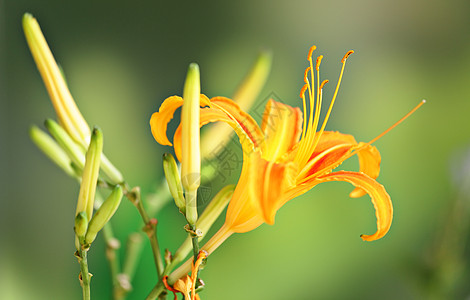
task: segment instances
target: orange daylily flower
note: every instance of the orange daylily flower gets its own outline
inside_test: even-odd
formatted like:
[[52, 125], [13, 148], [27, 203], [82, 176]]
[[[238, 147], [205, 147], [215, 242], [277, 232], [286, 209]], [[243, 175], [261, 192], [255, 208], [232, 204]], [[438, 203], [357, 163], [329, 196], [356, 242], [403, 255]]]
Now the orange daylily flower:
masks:
[[[353, 136], [332, 131], [324, 131], [338, 92], [346, 61], [352, 51], [347, 52], [341, 61], [342, 67], [337, 85], [330, 106], [321, 125], [320, 122], [320, 111], [322, 100], [322, 90], [327, 81], [320, 82], [319, 68], [323, 56], [319, 56], [315, 63], [312, 59], [313, 45], [308, 54], [309, 67], [305, 71], [304, 79], [305, 84], [300, 93], [303, 103], [303, 115], [300, 109], [272, 100], [268, 101], [263, 117], [261, 127], [232, 100], [222, 97], [209, 98], [201, 94], [200, 127], [211, 122], [221, 121], [230, 125], [238, 135], [243, 149], [243, 165], [239, 181], [229, 204], [224, 225], [203, 247], [209, 254], [233, 233], [249, 232], [264, 223], [273, 224], [277, 210], [290, 200], [306, 192], [320, 183], [332, 181], [344, 181], [350, 183], [356, 187], [349, 195], [354, 198], [369, 194], [376, 211], [377, 223], [377, 231], [370, 235], [361, 235], [363, 240], [372, 241], [383, 237], [391, 226], [393, 211], [391, 200], [384, 187], [376, 181], [380, 171], [380, 155], [378, 150], [371, 144], [401, 122], [422, 105], [424, 101], [386, 131], [368, 143], [357, 143]], [[153, 115], [150, 122], [155, 140], [164, 145], [172, 145], [166, 135], [166, 127], [174, 112], [182, 103], [182, 98], [174, 96], [165, 100], [159, 111]], [[332, 171], [344, 161], [354, 155], [359, 157], [360, 171]], [[181, 158], [181, 124], [174, 134], [174, 146], [177, 156]]]
[[177, 293], [182, 293], [185, 300], [200, 300], [200, 296], [196, 292], [196, 283], [199, 270], [203, 261], [203, 260], [207, 258], [207, 251], [201, 250], [198, 255], [196, 263], [192, 264], [191, 275], [192, 276], [186, 275], [178, 279], [172, 286], [168, 284], [168, 276], [163, 276], [163, 283], [168, 290], [174, 293], [174, 299], [177, 300]]

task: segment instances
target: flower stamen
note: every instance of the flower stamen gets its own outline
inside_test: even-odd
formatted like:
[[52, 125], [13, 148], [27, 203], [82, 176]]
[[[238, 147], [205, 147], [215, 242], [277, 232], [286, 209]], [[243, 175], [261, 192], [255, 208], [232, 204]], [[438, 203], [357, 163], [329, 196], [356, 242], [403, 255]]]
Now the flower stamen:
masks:
[[[318, 124], [319, 124], [322, 101], [322, 90], [324, 86], [328, 81], [328, 79], [320, 83], [320, 71], [319, 73], [320, 66], [323, 56], [321, 55], [317, 58], [315, 66], [317, 81], [317, 89], [315, 105], [313, 103], [313, 93], [309, 93], [310, 97], [310, 112], [308, 126], [304, 126], [299, 150], [296, 156], [296, 160], [299, 166], [305, 166], [305, 165], [309, 158], [313, 153], [320, 140], [321, 136], [324, 131], [338, 93], [345, 67], [345, 63], [347, 59], [354, 51], [350, 50], [345, 54], [341, 60], [342, 66], [337, 85], [328, 110], [326, 114], [321, 127], [317, 133]], [[311, 66], [305, 71], [306, 75], [310, 67], [313, 87], [315, 84], [315, 80], [313, 70], [313, 65], [311, 57], [309, 59]], [[304, 79], [307, 83], [307, 89], [311, 90], [310, 84]], [[305, 110], [304, 111], [304, 117], [306, 117]], [[304, 89], [303, 87], [301, 93]]]
[[410, 111], [404, 116], [399, 120], [383, 132], [373, 139], [366, 144], [369, 145], [373, 143], [382, 137], [401, 123], [410, 116], [417, 110], [425, 103], [427, 102], [424, 99]]
[[303, 117], [304, 115], [303, 122], [303, 126], [301, 140], [303, 140], [305, 136], [306, 128], [307, 121], [306, 120], [307, 113], [306, 108], [306, 103], [305, 92], [307, 89], [308, 85], [306, 83], [302, 88], [300, 94], [301, 99], [302, 97], [303, 103]]
[[346, 159], [354, 155], [365, 147], [372, 144], [378, 140], [389, 132], [405, 120], [421, 107], [421, 106], [427, 102], [424, 98], [423, 100], [412, 109], [404, 116], [387, 129], [367, 143], [363, 143], [363, 144], [348, 155], [345, 159]]
[[338, 93], [341, 82], [345, 67], [346, 59], [355, 51], [351, 50], [344, 55], [344, 56], [341, 61], [342, 65], [341, 71], [339, 77], [337, 85], [332, 99], [328, 110], [323, 122], [322, 126], [319, 131], [315, 138], [315, 140], [312, 147], [311, 146], [310, 156], [314, 151], [326, 126], [327, 122], [329, 118], [334, 104]]

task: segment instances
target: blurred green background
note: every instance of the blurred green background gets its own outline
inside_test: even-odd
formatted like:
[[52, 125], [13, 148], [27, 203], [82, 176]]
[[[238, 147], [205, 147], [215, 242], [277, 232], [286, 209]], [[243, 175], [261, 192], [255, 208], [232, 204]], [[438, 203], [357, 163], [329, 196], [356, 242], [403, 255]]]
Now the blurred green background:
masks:
[[[205, 299], [409, 299], [438, 297], [440, 282], [423, 262], [428, 258], [433, 264], [446, 222], [446, 216], [462, 188], [459, 179], [470, 171], [453, 172], [451, 161], [459, 169], [462, 155], [470, 144], [470, 17], [470, 2], [465, 0], [437, 1], [374, 1], [370, 0], [336, 1], [123, 1], [3, 0], [0, 4], [1, 181], [0, 299], [81, 299], [81, 290], [78, 281], [79, 266], [74, 256], [73, 221], [79, 186], [44, 157], [28, 139], [29, 126], [56, 116], [22, 34], [21, 17], [27, 11], [37, 17], [56, 58], [64, 69], [73, 95], [90, 125], [99, 125], [104, 131], [106, 154], [122, 171], [131, 185], [141, 185], [146, 192], [158, 185], [162, 177], [161, 158], [164, 151], [171, 151], [153, 141], [148, 124], [150, 116], [167, 96], [181, 93], [187, 65], [194, 61], [200, 64], [203, 92], [209, 96], [230, 96], [253, 62], [260, 49], [271, 49], [275, 57], [271, 75], [259, 98], [259, 103], [273, 93], [286, 104], [301, 105], [298, 94], [302, 84], [308, 49], [313, 43], [318, 46], [317, 54], [323, 54], [322, 77], [331, 81], [324, 94], [329, 104], [340, 69], [340, 60], [346, 51], [352, 49], [356, 52], [348, 61], [340, 92], [327, 128], [352, 134], [360, 141], [368, 141], [392, 124], [424, 98], [429, 102], [408, 120], [376, 143], [382, 155], [382, 170], [379, 180], [391, 195], [395, 213], [392, 228], [385, 238], [371, 243], [363, 242], [358, 236], [375, 232], [375, 214], [368, 197], [349, 199], [348, 194], [352, 187], [345, 183], [324, 184], [290, 202], [279, 211], [274, 226], [264, 225], [252, 232], [233, 236], [211, 256], [202, 276], [208, 288], [200, 295]], [[103, 254], [104, 245], [101, 236], [89, 253], [93, 299], [109, 299], [108, 265]], [[158, 216], [161, 246], [174, 251], [184, 238], [182, 217], [172, 205], [167, 205]], [[143, 299], [156, 282], [150, 248], [147, 244], [130, 299]], [[124, 243], [126, 234], [140, 227], [138, 213], [128, 202], [124, 203], [113, 220], [116, 234]], [[451, 240], [465, 240], [467, 229], [461, 231], [449, 230]], [[220, 180], [212, 185], [214, 192], [224, 184], [236, 183], [236, 173], [224, 182]], [[462, 221], [470, 217], [465, 209], [459, 209]], [[466, 258], [462, 256], [444, 251], [447, 258]], [[463, 297], [466, 291], [456, 285], [456, 295]], [[453, 274], [452, 264], [439, 266]]]

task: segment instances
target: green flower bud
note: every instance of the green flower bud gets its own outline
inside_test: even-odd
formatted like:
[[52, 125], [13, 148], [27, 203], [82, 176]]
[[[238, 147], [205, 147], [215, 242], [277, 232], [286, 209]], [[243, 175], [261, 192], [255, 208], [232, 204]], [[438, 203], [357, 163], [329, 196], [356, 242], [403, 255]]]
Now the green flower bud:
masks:
[[74, 230], [76, 235], [79, 239], [84, 238], [86, 233], [87, 233], [88, 223], [88, 219], [86, 214], [87, 213], [83, 211], [79, 213], [78, 213], [75, 218], [75, 223]]
[[86, 232], [85, 241], [86, 244], [91, 244], [95, 239], [98, 233], [111, 218], [119, 206], [123, 195], [122, 187], [118, 185], [114, 189], [110, 195], [96, 212], [90, 221], [88, 227], [88, 231]]
[[55, 60], [37, 21], [31, 14], [25, 13], [23, 17], [23, 27], [27, 43], [49, 94], [58, 118], [61, 124], [70, 137], [76, 142], [85, 146], [90, 136], [90, 130], [86, 122], [78, 108], [70, 92], [59, 68]]
[[163, 156], [163, 166], [164, 172], [169, 189], [172, 196], [174, 200], [176, 205], [184, 215], [186, 210], [185, 198], [184, 200], [183, 190], [177, 164], [173, 156], [173, 155], [166, 153]]
[[195, 226], [202, 231], [204, 237], [214, 223], [223, 211], [228, 204], [232, 196], [235, 189], [235, 185], [227, 185], [218, 192], [207, 206], [204, 211], [199, 218]]
[[[233, 194], [236, 185], [228, 185], [220, 190], [212, 200], [201, 215], [196, 224], [196, 228], [202, 232], [202, 236], [199, 238], [199, 241], [203, 239], [213, 224], [217, 219], [223, 211], [228, 204]], [[192, 242], [189, 236], [183, 243], [173, 256], [174, 261], [180, 261], [184, 259], [192, 249]]]
[[113, 184], [119, 184], [124, 182], [124, 180], [123, 176], [117, 168], [111, 163], [107, 157], [103, 154], [101, 158], [101, 168], [103, 171]]
[[76, 175], [75, 171], [71, 165], [71, 160], [65, 152], [57, 143], [57, 142], [46, 133], [37, 127], [38, 126], [33, 125], [30, 129], [30, 138], [41, 151], [58, 166], [70, 176], [75, 177]]
[[85, 157], [84, 152], [82, 147], [75, 143], [65, 130], [57, 123], [51, 119], [47, 119], [45, 122], [45, 126], [60, 146], [67, 154], [75, 165], [81, 169], [84, 167]]
[[[245, 77], [235, 92], [232, 97], [233, 101], [239, 105], [242, 110], [249, 111], [254, 104], [261, 91], [264, 86], [270, 72], [272, 61], [272, 55], [270, 51], [262, 51], [258, 56], [250, 71]], [[219, 121], [202, 133], [201, 140], [201, 154], [204, 159], [214, 159], [220, 151], [230, 140], [233, 136], [233, 129]]]
[[198, 215], [197, 210], [197, 190], [200, 184], [201, 171], [200, 134], [200, 128], [199, 124], [200, 114], [200, 76], [198, 64], [190, 63], [184, 86], [183, 95], [184, 102], [182, 108], [181, 116], [182, 134], [182, 143], [181, 178], [182, 184], [186, 193], [186, 218], [189, 224], [193, 225], [196, 223]]
[[83, 211], [87, 212], [87, 217], [90, 219], [93, 213], [93, 207], [95, 196], [97, 182], [100, 168], [100, 164], [103, 145], [103, 136], [101, 130], [95, 127], [92, 133], [90, 144], [86, 156], [85, 164], [83, 170], [82, 178], [76, 212], [77, 214]]

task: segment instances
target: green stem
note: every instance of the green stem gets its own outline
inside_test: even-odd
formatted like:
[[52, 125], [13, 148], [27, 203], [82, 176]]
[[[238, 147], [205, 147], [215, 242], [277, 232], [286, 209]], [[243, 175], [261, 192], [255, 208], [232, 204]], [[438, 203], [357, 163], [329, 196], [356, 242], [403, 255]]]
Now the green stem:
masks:
[[164, 285], [162, 281], [160, 280], [147, 297], [146, 300], [153, 300], [160, 296], [163, 293], [164, 289]]
[[145, 225], [144, 230], [149, 238], [152, 249], [154, 259], [158, 277], [160, 279], [164, 269], [163, 261], [158, 241], [156, 234], [156, 220], [149, 217], [143, 205], [143, 204], [139, 187], [134, 187], [130, 192], [125, 188], [125, 194], [128, 199], [135, 205]]
[[[200, 249], [199, 244], [199, 238], [197, 235], [190, 233], [192, 241], [193, 248], [194, 262], [197, 261]], [[194, 225], [190, 226], [191, 230], [195, 232], [196, 230], [196, 226]]]
[[88, 271], [87, 254], [87, 250], [83, 250], [81, 246], [79, 251], [78, 249], [78, 257], [77, 255], [80, 265], [81, 275], [80, 277], [83, 295], [83, 300], [89, 300], [91, 299], [90, 292], [90, 284], [91, 276]]
[[120, 268], [119, 261], [117, 258], [117, 252], [116, 250], [120, 247], [119, 242], [114, 236], [110, 223], [108, 222], [103, 228], [103, 235], [106, 245], [105, 256], [108, 261], [113, 285], [114, 286], [118, 283], [117, 276], [119, 273]]
[[[155, 299], [162, 296], [165, 289], [164, 285], [161, 279], [160, 279], [149, 294], [146, 299], [148, 300], [153, 299]], [[170, 273], [175, 267], [177, 265], [185, 258], [183, 257], [179, 257], [175, 256], [171, 262], [171, 263], [166, 266], [162, 274], [161, 278], [170, 274]]]
[[139, 258], [142, 251], [142, 247], [144, 239], [142, 233], [133, 232], [128, 237], [126, 248], [126, 256], [123, 265], [122, 273], [126, 275], [130, 278], [133, 278], [134, 275], [139, 262]]

